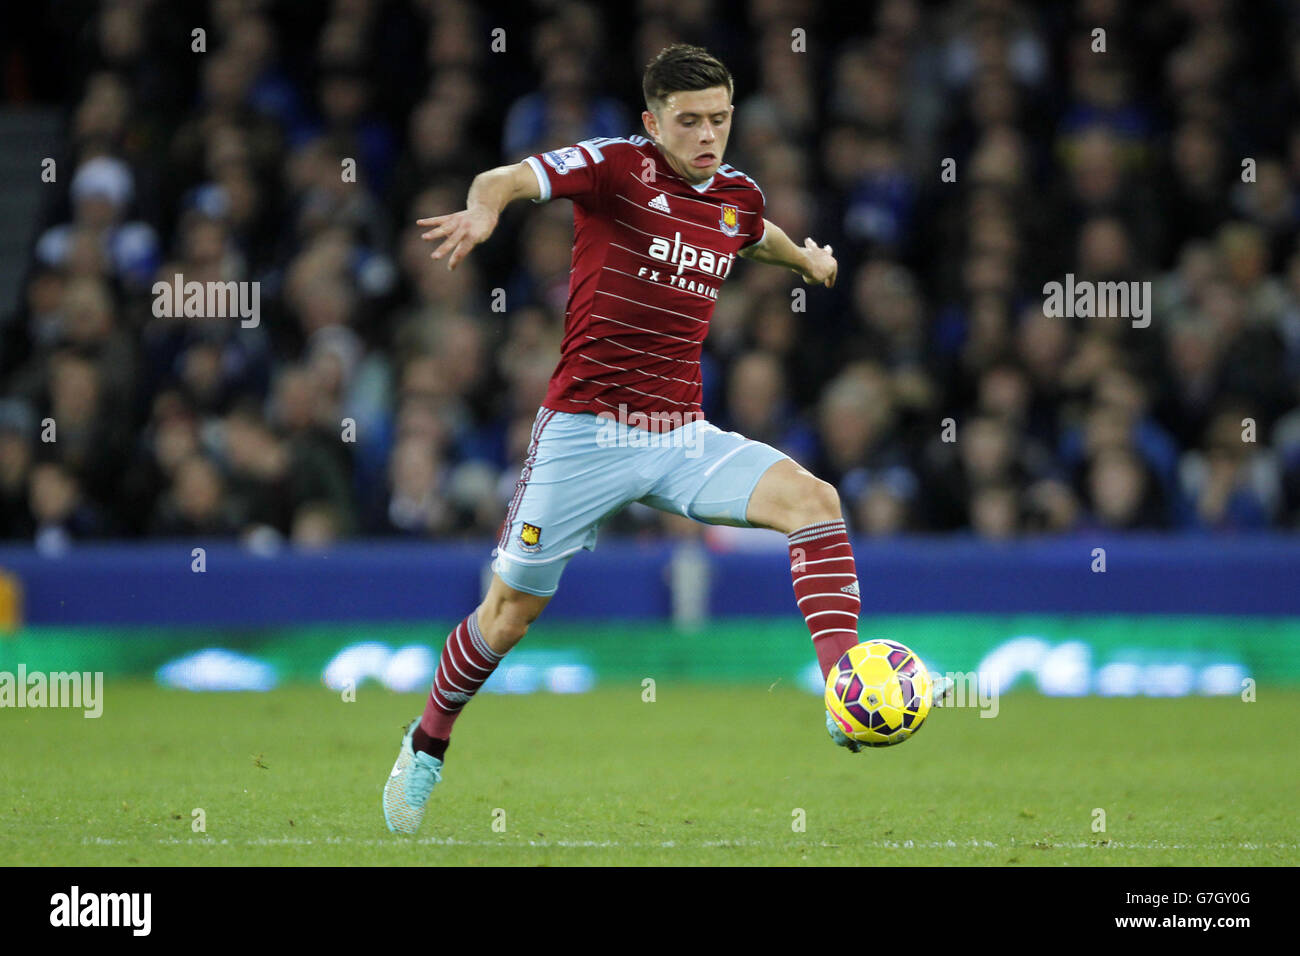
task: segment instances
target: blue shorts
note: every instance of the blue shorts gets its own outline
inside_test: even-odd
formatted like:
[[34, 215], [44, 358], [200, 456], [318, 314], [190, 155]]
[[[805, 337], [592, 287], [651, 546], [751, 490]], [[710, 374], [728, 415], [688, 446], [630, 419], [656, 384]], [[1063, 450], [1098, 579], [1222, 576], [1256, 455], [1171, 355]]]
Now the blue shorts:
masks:
[[560, 412], [543, 407], [534, 422], [531, 445], [494, 554], [493, 570], [510, 588], [540, 596], [554, 595], [566, 563], [579, 549], [594, 550], [599, 524], [630, 503], [637, 501], [666, 512], [678, 513], [704, 523], [750, 527], [745, 518], [749, 499], [762, 474], [787, 455], [765, 444], [720, 429], [702, 419], [659, 434], [596, 415]]

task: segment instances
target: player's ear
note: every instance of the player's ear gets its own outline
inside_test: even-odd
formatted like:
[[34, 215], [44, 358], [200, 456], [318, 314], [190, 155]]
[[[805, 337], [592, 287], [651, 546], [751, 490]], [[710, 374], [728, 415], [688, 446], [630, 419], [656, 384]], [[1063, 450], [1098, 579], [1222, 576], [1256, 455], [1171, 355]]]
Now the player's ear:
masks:
[[657, 121], [655, 116], [650, 110], [644, 110], [642, 116], [643, 124], [652, 141], [658, 139]]

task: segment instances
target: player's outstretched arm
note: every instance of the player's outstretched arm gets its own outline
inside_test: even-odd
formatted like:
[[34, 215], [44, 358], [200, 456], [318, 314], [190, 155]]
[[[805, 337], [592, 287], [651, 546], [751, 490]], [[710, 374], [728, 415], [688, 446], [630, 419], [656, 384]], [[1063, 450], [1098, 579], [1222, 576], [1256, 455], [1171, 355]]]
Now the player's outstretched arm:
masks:
[[426, 241], [444, 240], [431, 255], [434, 260], [448, 256], [448, 269], [453, 271], [475, 246], [486, 240], [495, 229], [500, 213], [509, 202], [520, 199], [535, 199], [541, 197], [536, 175], [527, 164], [521, 163], [498, 167], [481, 173], [473, 179], [464, 211], [417, 220], [417, 225], [432, 227], [421, 236]]
[[798, 272], [807, 284], [822, 284], [828, 288], [833, 287], [837, 274], [837, 264], [830, 246], [819, 246], [810, 238], [806, 238], [802, 248], [796, 246], [784, 231], [770, 221], [764, 220], [765, 234], [759, 244], [741, 250], [740, 255], [760, 263], [783, 266]]

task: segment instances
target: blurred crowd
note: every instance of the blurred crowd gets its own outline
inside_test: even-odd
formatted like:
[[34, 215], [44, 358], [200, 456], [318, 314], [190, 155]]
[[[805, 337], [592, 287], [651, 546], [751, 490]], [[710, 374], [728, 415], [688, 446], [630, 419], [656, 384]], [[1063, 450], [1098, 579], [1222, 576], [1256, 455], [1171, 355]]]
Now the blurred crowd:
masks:
[[[64, 64], [66, 138], [16, 310], [0, 319], [0, 537], [50, 548], [101, 537], [219, 537], [311, 547], [354, 536], [489, 537], [497, 531], [559, 348], [570, 264], [571, 204], [510, 207], [493, 238], [454, 272], [432, 262], [414, 219], [459, 210], [475, 172], [583, 138], [641, 133], [640, 69], [667, 42], [698, 42], [723, 59], [737, 79], [735, 125], [726, 159], [763, 186], [770, 221], [834, 247], [841, 266], [836, 290], [809, 289], [801, 311], [793, 272], [740, 262], [723, 288], [706, 349], [704, 408], [714, 422], [777, 446], [838, 487], [855, 533], [957, 532], [995, 539], [1110, 529], [1230, 532], [1300, 528], [1300, 25], [1281, 3], [959, 0], [820, 4], [798, 0], [638, 0], [619, 9], [581, 1], [486, 5], [449, 0], [164, 3], [159, 0], [104, 0], [48, 26], [63, 47], [26, 54]], [[156, 317], [151, 285], [180, 273], [188, 281], [259, 281], [261, 322]], [[1070, 273], [1078, 280], [1152, 282], [1151, 321], [1046, 316], [1043, 286]], [[681, 522], [636, 506], [613, 521], [612, 530], [646, 536], [695, 533]]]

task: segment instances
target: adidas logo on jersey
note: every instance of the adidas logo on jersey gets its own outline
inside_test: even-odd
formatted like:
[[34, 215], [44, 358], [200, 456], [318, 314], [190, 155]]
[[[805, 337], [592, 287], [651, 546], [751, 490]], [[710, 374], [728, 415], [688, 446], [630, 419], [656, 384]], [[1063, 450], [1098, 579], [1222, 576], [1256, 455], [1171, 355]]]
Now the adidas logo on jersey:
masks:
[[666, 195], [661, 192], [658, 196], [648, 202], [649, 207], [668, 214], [670, 210]]
[[855, 581], [851, 584], [843, 587], [840, 590], [844, 593], [856, 596], [859, 596], [859, 585], [857, 581]]

